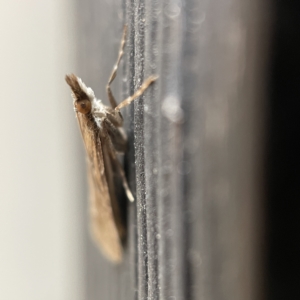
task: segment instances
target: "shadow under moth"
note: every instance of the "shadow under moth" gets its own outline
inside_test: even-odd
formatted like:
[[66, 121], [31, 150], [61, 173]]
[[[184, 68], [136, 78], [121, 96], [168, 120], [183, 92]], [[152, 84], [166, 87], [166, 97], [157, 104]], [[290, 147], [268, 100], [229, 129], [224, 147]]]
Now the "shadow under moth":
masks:
[[132, 96], [128, 97], [119, 104], [117, 104], [111, 90], [110, 86], [116, 76], [118, 67], [124, 52], [127, 28], [125, 25], [118, 58], [107, 84], [106, 88], [110, 106], [104, 105], [100, 100], [95, 97], [93, 90], [85, 85], [80, 78], [72, 74], [65, 77], [67, 84], [71, 87], [74, 107], [87, 155], [89, 180], [90, 206], [91, 228], [94, 239], [99, 247], [107, 258], [116, 263], [121, 261], [123, 250], [122, 243], [126, 236], [126, 229], [117, 197], [115, 181], [116, 176], [120, 179], [128, 199], [132, 202], [134, 198], [130, 190], [121, 164], [116, 154], [126, 152], [127, 139], [122, 127], [123, 125], [123, 120], [120, 109], [128, 105], [135, 99], [142, 95], [144, 92], [157, 78], [156, 76], [149, 77]]

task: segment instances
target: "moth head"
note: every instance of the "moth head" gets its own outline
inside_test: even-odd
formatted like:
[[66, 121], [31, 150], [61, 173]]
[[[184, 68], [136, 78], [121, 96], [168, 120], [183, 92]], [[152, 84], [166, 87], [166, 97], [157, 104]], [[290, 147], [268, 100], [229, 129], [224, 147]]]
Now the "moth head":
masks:
[[69, 74], [71, 75], [66, 75], [65, 79], [67, 83], [70, 87], [72, 91], [72, 95], [74, 100], [74, 107], [76, 111], [85, 115], [91, 113], [92, 109], [92, 103], [91, 101], [95, 98], [94, 93], [94, 92], [83, 83], [82, 80], [75, 75], [73, 74]]

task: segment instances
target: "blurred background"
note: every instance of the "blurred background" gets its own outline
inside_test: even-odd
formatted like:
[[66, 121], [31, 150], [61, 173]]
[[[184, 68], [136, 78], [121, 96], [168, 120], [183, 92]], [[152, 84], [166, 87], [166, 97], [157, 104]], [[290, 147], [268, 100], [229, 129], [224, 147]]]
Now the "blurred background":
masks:
[[[193, 0], [136, 1], [126, 0], [46, 0], [8, 1], [0, 0], [0, 102], [0, 300], [93, 300], [164, 299], [267, 300], [300, 299], [300, 247], [299, 230], [300, 209], [299, 142], [300, 97], [299, 70], [300, 2], [295, 0], [275, 1], [247, 0], [211, 1]], [[117, 56], [123, 23], [128, 24], [128, 39], [123, 62], [113, 90], [118, 100], [132, 93], [149, 74], [159, 74], [160, 78], [154, 86], [146, 92], [143, 98], [124, 110], [125, 126], [128, 130], [129, 148], [125, 166], [132, 191], [136, 193], [136, 202], [128, 206], [128, 238], [123, 263], [118, 267], [105, 260], [87, 236], [87, 196], [84, 152], [72, 106], [70, 91], [64, 80], [65, 74], [72, 72], [79, 74], [101, 99], [105, 99], [105, 84]], [[177, 112], [183, 117], [183, 123], [173, 118]]]
[[8, 1], [0, 0], [0, 53], [0, 78], [1, 86], [0, 93], [1, 105], [0, 130], [1, 134], [0, 169], [0, 299], [14, 300], [19, 299], [42, 300], [83, 299], [83, 269], [81, 216], [86, 212], [85, 193], [82, 188], [85, 176], [80, 177], [78, 169], [82, 167], [82, 161], [78, 161], [82, 150], [73, 109], [69, 90], [64, 80], [65, 72], [76, 72], [75, 57], [76, 53], [74, 37], [75, 31], [74, 0], [20, 1], [16, 0]]

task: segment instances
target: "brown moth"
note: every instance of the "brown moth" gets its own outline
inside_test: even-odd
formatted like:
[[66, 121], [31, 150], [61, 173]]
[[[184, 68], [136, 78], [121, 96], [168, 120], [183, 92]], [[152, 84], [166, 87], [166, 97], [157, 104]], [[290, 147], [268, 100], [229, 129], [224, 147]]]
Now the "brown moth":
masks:
[[93, 90], [85, 85], [82, 80], [73, 74], [67, 75], [65, 79], [72, 91], [72, 96], [74, 100], [74, 107], [85, 147], [87, 155], [89, 179], [91, 227], [94, 239], [99, 247], [108, 259], [114, 262], [120, 262], [122, 259], [122, 254], [123, 250], [122, 245], [126, 235], [126, 230], [117, 198], [115, 182], [117, 176], [121, 181], [128, 199], [132, 202], [134, 198], [130, 190], [122, 167], [117, 157], [117, 153], [124, 153], [126, 150], [127, 139], [122, 127], [123, 125], [123, 120], [120, 109], [128, 105], [135, 99], [143, 94], [144, 92], [157, 77], [153, 76], [149, 77], [134, 94], [123, 101], [118, 106], [112, 92], [110, 86], [116, 76], [118, 67], [124, 51], [127, 27], [125, 25], [118, 58], [111, 75], [106, 86], [110, 107], [105, 105], [95, 97]]

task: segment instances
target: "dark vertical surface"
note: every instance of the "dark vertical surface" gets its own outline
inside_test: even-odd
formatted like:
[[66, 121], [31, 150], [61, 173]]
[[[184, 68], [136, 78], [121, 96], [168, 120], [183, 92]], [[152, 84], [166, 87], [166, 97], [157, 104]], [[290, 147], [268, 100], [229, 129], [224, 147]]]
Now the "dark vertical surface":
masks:
[[256, 300], [261, 298], [262, 261], [260, 255], [262, 248], [263, 169], [266, 69], [266, 52], [269, 40], [269, 7], [265, 1], [255, 0], [232, 0], [228, 1], [194, 0], [125, 0], [103, 1], [89, 0], [78, 4], [79, 76], [93, 89], [98, 97], [106, 102], [105, 85], [117, 56], [123, 23], [128, 24], [128, 35], [124, 58], [113, 89], [119, 102], [140, 86], [143, 80], [153, 73], [159, 75], [159, 80], [128, 108], [124, 109], [125, 126], [128, 134], [129, 150], [126, 156], [125, 169], [136, 200], [134, 204], [128, 204], [128, 239], [123, 263], [118, 267], [105, 260], [87, 236], [86, 259], [86, 300], [103, 299], [174, 299], [178, 300], [201, 299]]
[[300, 34], [300, 2], [291, 0], [287, 1], [274, 1], [276, 12], [276, 17], [274, 21], [274, 37], [273, 44], [270, 92], [270, 136], [268, 169], [268, 198], [267, 209], [269, 218], [268, 227], [269, 236], [267, 269], [268, 273], [268, 299], [272, 300], [287, 299], [300, 299], [300, 293], [300, 217], [300, 159], [299, 152], [300, 128], [299, 124], [300, 116], [300, 48], [299, 38]]

